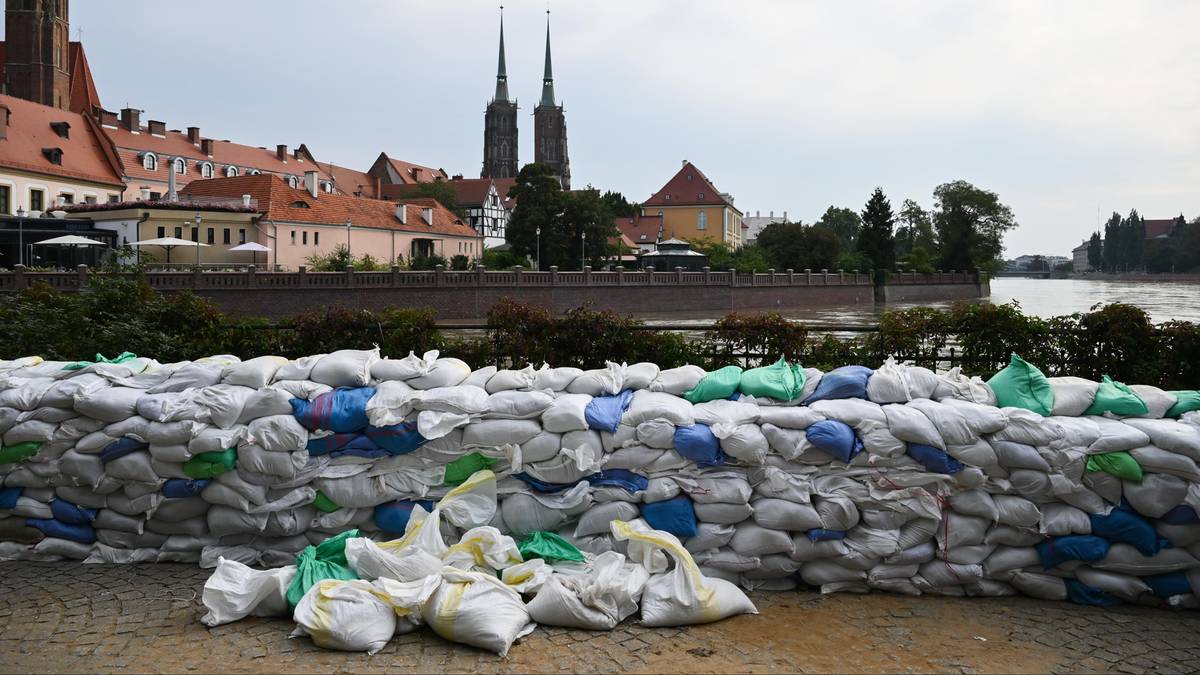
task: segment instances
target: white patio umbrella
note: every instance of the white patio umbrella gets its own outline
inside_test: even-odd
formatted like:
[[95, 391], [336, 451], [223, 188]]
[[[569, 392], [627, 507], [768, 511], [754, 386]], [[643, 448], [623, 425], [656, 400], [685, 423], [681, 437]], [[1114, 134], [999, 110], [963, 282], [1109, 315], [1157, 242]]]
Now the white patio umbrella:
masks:
[[132, 246], [156, 246], [164, 248], [167, 252], [167, 264], [170, 264], [170, 254], [172, 249], [179, 246], [190, 247], [197, 247], [197, 264], [199, 264], [199, 247], [207, 247], [210, 245], [174, 237], [162, 237], [157, 238], [132, 242]]
[[230, 248], [229, 251], [248, 251], [252, 252], [252, 263], [256, 263], [256, 256], [257, 252], [270, 252], [270, 248], [256, 242], [249, 242]]
[[[88, 246], [108, 246], [103, 242], [75, 235], [66, 235], [36, 242], [32, 245], [44, 245], [67, 246], [75, 248], [82, 248]], [[72, 262], [78, 260], [72, 253]]]

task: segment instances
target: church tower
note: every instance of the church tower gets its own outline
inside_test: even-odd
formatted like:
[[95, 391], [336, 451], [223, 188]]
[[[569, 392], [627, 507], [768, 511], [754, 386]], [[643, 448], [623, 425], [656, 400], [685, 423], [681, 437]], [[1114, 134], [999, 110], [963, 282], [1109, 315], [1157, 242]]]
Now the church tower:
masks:
[[515, 100], [509, 99], [506, 73], [503, 22], [501, 15], [498, 67], [495, 95], [486, 108], [485, 117], [484, 159], [481, 177], [494, 179], [515, 177], [518, 172], [518, 139], [517, 116], [518, 107]]
[[570, 190], [570, 173], [567, 142], [567, 132], [563, 107], [556, 104], [553, 83], [551, 57], [549, 15], [547, 10], [547, 25], [544, 72], [542, 96], [534, 112], [535, 162], [553, 167], [564, 189]]
[[6, 7], [6, 45], [5, 84], [8, 95], [67, 110], [70, 103], [70, 82], [68, 0], [8, 0]]

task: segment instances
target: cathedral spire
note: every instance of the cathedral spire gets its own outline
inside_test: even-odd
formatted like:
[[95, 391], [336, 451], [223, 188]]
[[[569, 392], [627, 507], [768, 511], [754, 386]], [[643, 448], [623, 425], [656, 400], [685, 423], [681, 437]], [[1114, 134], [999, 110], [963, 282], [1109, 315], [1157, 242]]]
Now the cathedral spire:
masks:
[[508, 94], [506, 70], [504, 42], [503, 17], [503, 6], [501, 5], [499, 52], [497, 78], [495, 96], [495, 100], [502, 101], [508, 101]]
[[542, 96], [539, 105], [552, 107], [556, 106], [554, 91], [551, 58], [550, 34], [549, 11], [547, 9], [547, 23], [546, 38], [545, 59]]

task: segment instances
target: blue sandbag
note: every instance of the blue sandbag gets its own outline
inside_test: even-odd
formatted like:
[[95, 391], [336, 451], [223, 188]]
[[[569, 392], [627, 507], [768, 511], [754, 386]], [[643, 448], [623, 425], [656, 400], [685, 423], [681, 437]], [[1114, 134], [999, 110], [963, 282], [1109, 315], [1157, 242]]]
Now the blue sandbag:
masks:
[[805, 431], [808, 441], [817, 449], [845, 463], [849, 463], [864, 447], [851, 426], [837, 420], [821, 420], [808, 427]]
[[822, 400], [856, 398], [867, 399], [866, 389], [868, 381], [874, 371], [869, 368], [859, 365], [852, 365], [838, 368], [823, 375], [813, 393], [804, 400], [803, 405], [809, 405], [814, 402]]
[[674, 434], [673, 441], [674, 448], [678, 454], [693, 461], [701, 468], [719, 466], [726, 462], [726, 457], [720, 447], [719, 441], [712, 432], [708, 425], [698, 423], [690, 426], [677, 427]]
[[1102, 537], [1094, 535], [1067, 535], [1048, 539], [1035, 545], [1037, 551], [1041, 559], [1043, 569], [1049, 570], [1063, 563], [1076, 560], [1090, 562], [1102, 559], [1107, 555], [1110, 547], [1109, 541]]
[[11, 509], [15, 507], [18, 499], [21, 495], [22, 487], [9, 487], [0, 489], [0, 509]]
[[608, 469], [588, 476], [584, 478], [594, 487], [620, 487], [631, 493], [647, 490], [649, 481], [646, 477], [625, 469]]
[[347, 456], [372, 459], [378, 459], [386, 457], [391, 454], [385, 449], [380, 447], [370, 438], [364, 435], [357, 435], [354, 439], [336, 451], [329, 453], [330, 457], [335, 459], [340, 457]]
[[378, 505], [374, 508], [373, 520], [376, 526], [391, 534], [402, 535], [405, 531], [414, 507], [419, 505], [427, 512], [431, 512], [434, 506], [432, 501], [425, 500], [398, 500]]
[[1136, 512], [1126, 503], [1122, 502], [1119, 506], [1113, 508], [1108, 515], [1090, 514], [1092, 534], [1103, 537], [1111, 541], [1125, 542], [1133, 546], [1144, 556], [1152, 557], [1162, 549], [1171, 545], [1168, 541], [1160, 538], [1150, 522]]
[[183, 498], [199, 496], [203, 490], [213, 481], [210, 479], [188, 479], [174, 478], [166, 481], [161, 490], [162, 495], [167, 498]]
[[55, 498], [50, 503], [52, 514], [55, 519], [61, 522], [74, 525], [91, 525], [94, 521], [97, 515], [97, 509], [81, 507], [60, 498]]
[[1189, 525], [1200, 524], [1200, 516], [1192, 506], [1182, 504], [1173, 508], [1162, 516], [1161, 520], [1172, 525]]
[[1121, 604], [1121, 600], [1101, 590], [1074, 579], [1066, 578], [1065, 580], [1069, 600], [1077, 604], [1105, 607], [1113, 607]]
[[919, 463], [929, 472], [953, 475], [963, 470], [964, 465], [943, 451], [928, 445], [909, 443], [907, 447], [907, 454]]
[[810, 540], [815, 543], [820, 541], [839, 540], [844, 539], [846, 535], [845, 531], [830, 530], [821, 528], [815, 528], [807, 531], [807, 535]]
[[626, 389], [615, 395], [594, 397], [587, 405], [585, 409], [585, 419], [590, 429], [615, 433], [620, 425], [621, 418], [630, 405], [633, 395], [632, 390]]
[[671, 499], [641, 505], [641, 515], [653, 529], [665, 531], [681, 538], [693, 537], [699, 533], [693, 505], [691, 499], [686, 496], [681, 495]]
[[1167, 598], [1178, 595], [1189, 594], [1194, 591], [1184, 571], [1140, 577], [1142, 581], [1148, 585], [1155, 596], [1162, 598]]
[[64, 523], [54, 519], [44, 519], [30, 518], [25, 521], [28, 526], [41, 530], [46, 536], [51, 537], [70, 540], [86, 544], [95, 543], [96, 537], [94, 529], [89, 525], [83, 525]]
[[290, 402], [295, 417], [308, 431], [325, 430], [337, 433], [352, 432], [365, 429], [369, 424], [365, 409], [367, 403], [375, 393], [375, 389], [371, 387], [360, 387], [356, 388], [339, 388], [319, 395], [310, 401], [294, 397]]
[[534, 490], [543, 493], [555, 493], [564, 491], [581, 482], [577, 481], [570, 483], [550, 483], [536, 478], [526, 473], [522, 472], [513, 474], [513, 477], [521, 480]]
[[114, 460], [139, 450], [148, 449], [149, 444], [129, 437], [122, 437], [108, 444], [102, 451], [100, 455], [102, 462], [107, 463]]
[[306, 448], [310, 456], [317, 456], [329, 454], [343, 448], [361, 435], [358, 433], [338, 433], [324, 436], [317, 438], [310, 438], [306, 444]]
[[384, 449], [391, 455], [397, 455], [406, 454], [414, 451], [427, 441], [418, 431], [416, 422], [403, 422], [398, 424], [380, 427], [368, 426], [365, 435], [377, 446]]

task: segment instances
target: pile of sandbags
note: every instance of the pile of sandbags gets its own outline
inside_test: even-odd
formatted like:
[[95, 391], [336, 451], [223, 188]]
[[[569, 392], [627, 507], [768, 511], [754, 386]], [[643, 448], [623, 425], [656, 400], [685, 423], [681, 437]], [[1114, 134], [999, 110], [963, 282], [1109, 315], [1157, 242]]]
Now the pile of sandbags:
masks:
[[[95, 562], [191, 561], [214, 567], [218, 560], [271, 567], [293, 565], [305, 552], [351, 530], [378, 546], [419, 536], [437, 561], [473, 528], [482, 527], [523, 547], [558, 542], [570, 547], [589, 572], [551, 584], [552, 594], [594, 596], [595, 578], [618, 577], [627, 556], [655, 574], [697, 575], [755, 589], [996, 595], [1020, 594], [1098, 604], [1126, 601], [1196, 606], [1200, 578], [1200, 393], [1077, 378], [1049, 378], [1018, 358], [989, 381], [888, 362], [877, 369], [851, 365], [824, 373], [784, 362], [748, 370], [609, 363], [605, 368], [477, 369], [435, 353], [382, 359], [377, 350], [349, 350], [297, 359], [213, 357], [169, 365], [131, 356], [85, 363], [50, 363], [33, 357], [0, 363], [0, 559], [74, 559]], [[495, 505], [486, 522], [470, 523], [435, 506], [484, 470], [495, 474]], [[359, 586], [324, 589], [329, 598], [374, 599], [414, 618], [415, 603], [401, 591]], [[675, 537], [653, 551], [632, 535], [645, 529]], [[490, 571], [520, 576], [527, 560], [509, 556]], [[608, 620], [626, 617], [629, 601], [610, 600], [601, 611]], [[546, 610], [548, 616], [588, 615], [562, 599]], [[384, 558], [367, 564], [377, 573], [400, 564]], [[444, 584], [472, 584], [455, 573]], [[621, 523], [642, 523], [632, 531], [613, 529]]]

